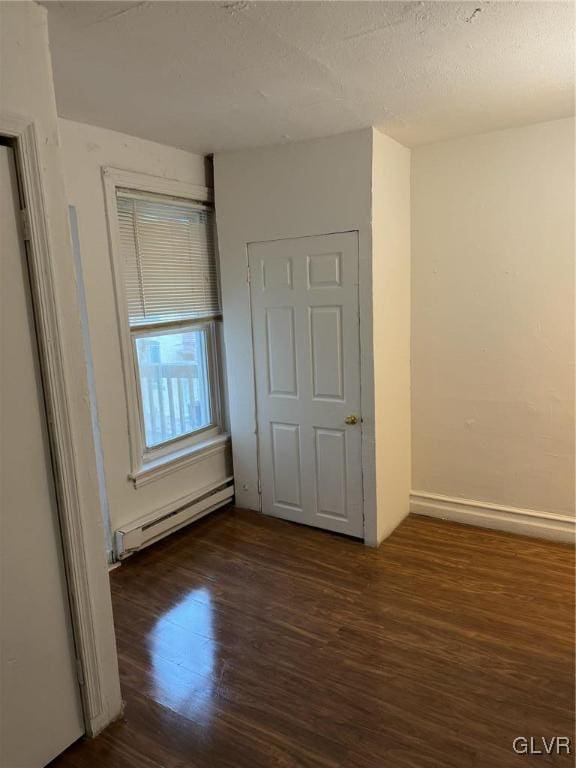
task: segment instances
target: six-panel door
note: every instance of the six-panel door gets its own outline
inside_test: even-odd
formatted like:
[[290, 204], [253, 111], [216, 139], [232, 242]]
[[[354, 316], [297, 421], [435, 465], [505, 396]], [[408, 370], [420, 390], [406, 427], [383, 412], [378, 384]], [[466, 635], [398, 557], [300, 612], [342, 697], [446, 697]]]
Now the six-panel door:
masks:
[[249, 260], [256, 385], [260, 480], [263, 512], [295, 521], [359, 537], [363, 537], [358, 281], [358, 247], [357, 232], [335, 234], [249, 244]]

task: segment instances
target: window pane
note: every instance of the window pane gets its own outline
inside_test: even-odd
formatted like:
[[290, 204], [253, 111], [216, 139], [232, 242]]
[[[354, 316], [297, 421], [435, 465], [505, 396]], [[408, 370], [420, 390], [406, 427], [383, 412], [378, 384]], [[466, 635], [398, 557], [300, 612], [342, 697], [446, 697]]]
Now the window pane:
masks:
[[208, 370], [207, 345], [207, 328], [194, 329], [136, 335], [136, 347], [144, 423], [146, 447], [149, 448], [185, 436], [212, 424]]

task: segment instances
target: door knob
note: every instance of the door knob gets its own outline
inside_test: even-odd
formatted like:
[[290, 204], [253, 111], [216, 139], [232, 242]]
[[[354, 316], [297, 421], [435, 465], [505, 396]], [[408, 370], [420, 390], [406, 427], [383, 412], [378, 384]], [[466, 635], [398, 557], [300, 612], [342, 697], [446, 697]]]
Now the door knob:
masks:
[[348, 425], [354, 425], [358, 423], [358, 418], [356, 415], [353, 414], [349, 415], [345, 418], [345, 423]]

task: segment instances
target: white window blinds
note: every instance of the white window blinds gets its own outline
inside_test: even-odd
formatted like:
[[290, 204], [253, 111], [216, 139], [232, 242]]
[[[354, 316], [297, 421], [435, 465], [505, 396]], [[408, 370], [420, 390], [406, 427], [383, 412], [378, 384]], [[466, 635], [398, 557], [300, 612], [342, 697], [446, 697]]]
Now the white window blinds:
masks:
[[130, 327], [190, 319], [200, 319], [219, 315], [221, 311], [218, 287], [214, 237], [213, 211], [204, 205], [171, 200], [163, 201], [153, 198], [147, 198], [118, 189], [117, 196], [121, 255], [124, 265], [124, 277]]

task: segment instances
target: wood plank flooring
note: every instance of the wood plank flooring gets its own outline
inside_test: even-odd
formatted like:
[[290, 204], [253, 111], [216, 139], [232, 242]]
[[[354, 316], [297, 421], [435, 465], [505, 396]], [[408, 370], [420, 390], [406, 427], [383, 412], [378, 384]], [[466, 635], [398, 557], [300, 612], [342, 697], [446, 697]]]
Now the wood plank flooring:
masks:
[[52, 764], [52, 768], [444, 768], [574, 765], [574, 756], [517, 756], [511, 749], [516, 736], [574, 736], [574, 552], [570, 547], [411, 515], [377, 551], [352, 540], [240, 510], [225, 509], [127, 560], [111, 577], [122, 685], [126, 704], [125, 717], [94, 740], [78, 742]]

